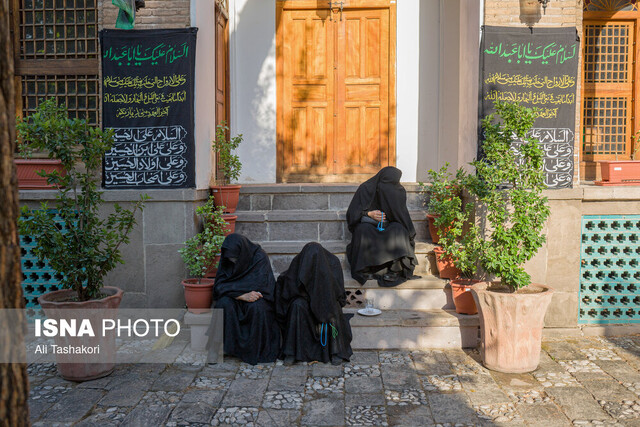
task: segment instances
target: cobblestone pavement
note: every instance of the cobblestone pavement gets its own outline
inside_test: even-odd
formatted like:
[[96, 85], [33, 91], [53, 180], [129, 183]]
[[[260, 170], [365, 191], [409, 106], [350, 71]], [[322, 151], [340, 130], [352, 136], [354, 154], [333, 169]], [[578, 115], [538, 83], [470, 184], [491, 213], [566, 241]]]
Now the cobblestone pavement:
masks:
[[280, 363], [252, 366], [227, 358], [223, 364], [205, 365], [200, 356], [186, 353], [174, 364], [139, 364], [120, 365], [109, 377], [78, 384], [60, 379], [53, 364], [29, 365], [31, 387], [30, 408], [33, 425], [132, 426], [232, 425], [277, 426], [301, 425], [309, 426], [376, 425], [431, 426], [505, 425], [560, 426], [640, 426], [640, 335], [613, 338], [587, 338], [544, 342], [539, 369], [532, 373], [512, 375], [488, 371], [480, 364], [478, 350], [380, 351], [357, 351], [348, 365], [336, 366], [316, 363], [285, 366]]

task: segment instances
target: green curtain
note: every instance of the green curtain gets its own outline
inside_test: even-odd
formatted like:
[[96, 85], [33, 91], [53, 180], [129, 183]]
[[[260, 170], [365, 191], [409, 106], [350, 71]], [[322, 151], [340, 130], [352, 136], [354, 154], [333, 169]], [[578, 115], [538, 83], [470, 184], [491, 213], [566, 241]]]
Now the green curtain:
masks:
[[135, 24], [135, 0], [112, 0], [112, 4], [119, 8], [119, 12], [117, 18], [115, 27], [119, 29], [133, 29]]

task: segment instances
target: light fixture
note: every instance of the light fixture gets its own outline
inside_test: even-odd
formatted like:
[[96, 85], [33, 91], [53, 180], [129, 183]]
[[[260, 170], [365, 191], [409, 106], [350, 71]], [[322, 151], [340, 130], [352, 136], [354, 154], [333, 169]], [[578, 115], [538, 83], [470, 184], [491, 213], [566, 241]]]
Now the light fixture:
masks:
[[545, 15], [546, 13], [546, 8], [550, 0], [538, 0], [538, 2], [542, 5], [544, 12]]

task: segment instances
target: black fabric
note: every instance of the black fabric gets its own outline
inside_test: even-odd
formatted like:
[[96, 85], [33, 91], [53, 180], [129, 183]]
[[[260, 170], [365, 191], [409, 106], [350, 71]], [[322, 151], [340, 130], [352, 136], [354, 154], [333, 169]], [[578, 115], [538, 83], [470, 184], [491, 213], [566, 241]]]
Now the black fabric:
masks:
[[253, 291], [261, 292], [265, 300], [274, 302], [274, 294], [275, 280], [268, 257], [262, 248], [239, 233], [232, 233], [226, 237], [221, 248], [221, 256], [215, 280], [214, 293], [214, 299], [219, 299], [224, 296], [235, 298], [243, 294]]
[[[380, 286], [396, 286], [413, 277], [413, 272], [417, 263], [414, 250], [416, 233], [406, 205], [406, 191], [400, 183], [402, 172], [394, 167], [385, 167], [374, 176], [359, 186], [349, 206], [347, 213], [347, 224], [352, 235], [352, 239], [346, 250], [353, 278], [363, 285], [370, 278], [375, 278]], [[386, 227], [381, 231], [369, 221], [362, 221], [369, 211], [380, 210], [385, 214]], [[394, 274], [393, 280], [384, 280], [385, 275]]]
[[[341, 311], [346, 302], [342, 269], [339, 259], [317, 243], [308, 243], [292, 261], [288, 270], [279, 276], [276, 287], [276, 315], [283, 332], [282, 358], [303, 361], [339, 362], [344, 360], [348, 361], [352, 354], [350, 343], [352, 338], [349, 322]], [[337, 336], [333, 336], [333, 331], [337, 331]]]
[[[275, 280], [268, 257], [261, 247], [240, 234], [233, 233], [226, 237], [221, 250], [221, 257], [213, 291], [215, 301], [215, 308], [222, 308], [224, 312], [224, 352], [251, 364], [274, 362], [280, 351], [280, 330], [275, 317], [274, 296]], [[259, 291], [264, 297], [252, 302], [239, 301], [236, 297], [252, 291]], [[212, 324], [207, 333], [210, 345], [216, 325]]]

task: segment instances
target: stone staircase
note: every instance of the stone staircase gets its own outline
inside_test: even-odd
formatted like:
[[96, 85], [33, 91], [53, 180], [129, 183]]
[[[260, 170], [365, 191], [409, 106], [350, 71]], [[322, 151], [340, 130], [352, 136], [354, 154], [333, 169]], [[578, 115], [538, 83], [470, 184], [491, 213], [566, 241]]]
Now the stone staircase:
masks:
[[307, 242], [316, 241], [337, 256], [342, 262], [348, 301], [346, 312], [354, 312], [363, 307], [366, 298], [374, 298], [376, 306], [384, 311], [380, 316], [366, 317], [355, 314], [351, 322], [354, 337], [353, 348], [364, 349], [401, 349], [475, 347], [477, 340], [477, 316], [456, 315], [448, 281], [439, 278], [432, 250], [434, 246], [429, 237], [422, 198], [417, 184], [403, 184], [407, 190], [407, 205], [417, 232], [416, 245], [416, 254], [419, 264], [415, 272], [422, 279], [412, 280], [394, 288], [380, 288], [375, 281], [368, 281], [363, 287], [351, 278], [345, 250], [351, 237], [345, 222], [346, 210], [358, 185], [350, 184], [257, 184], [242, 186], [237, 213], [236, 231], [262, 246], [269, 255], [276, 277], [287, 268], [291, 260]]

